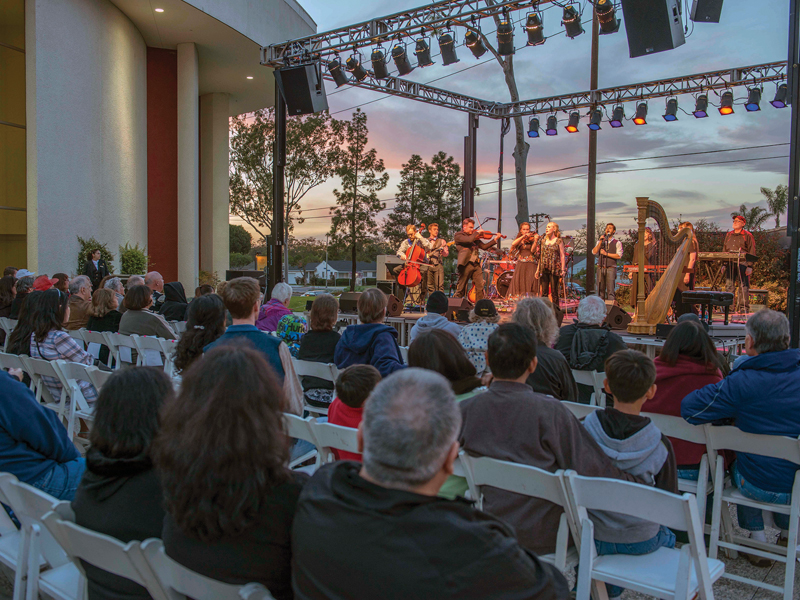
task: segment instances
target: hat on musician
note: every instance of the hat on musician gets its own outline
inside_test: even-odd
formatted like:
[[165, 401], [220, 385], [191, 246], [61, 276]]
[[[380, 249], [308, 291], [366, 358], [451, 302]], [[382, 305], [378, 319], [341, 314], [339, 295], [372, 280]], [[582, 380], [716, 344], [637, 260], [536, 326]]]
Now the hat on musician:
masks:
[[740, 215], [734, 215], [733, 218], [734, 221], [738, 220], [744, 223], [746, 223], [746, 219], [744, 216]]
[[476, 316], [483, 317], [493, 317], [497, 315], [497, 311], [495, 306], [492, 300], [488, 299], [481, 299], [475, 304], [474, 311]]
[[427, 300], [426, 309], [428, 313], [444, 314], [448, 311], [448, 300], [446, 295], [440, 291], [436, 291], [431, 294]]

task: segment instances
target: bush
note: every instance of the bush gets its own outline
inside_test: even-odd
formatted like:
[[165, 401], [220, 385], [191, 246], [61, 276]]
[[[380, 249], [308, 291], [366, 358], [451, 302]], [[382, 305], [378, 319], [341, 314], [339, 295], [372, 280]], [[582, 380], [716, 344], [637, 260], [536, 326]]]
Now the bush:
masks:
[[199, 273], [199, 281], [198, 285], [203, 285], [207, 284], [210, 285], [216, 289], [221, 280], [216, 272], [211, 273], [211, 272], [201, 270]]
[[86, 254], [95, 249], [100, 249], [101, 253], [101, 257], [105, 262], [110, 272], [114, 272], [113, 262], [115, 257], [108, 248], [106, 244], [102, 244], [93, 237], [85, 239], [77, 236], [80, 248], [78, 256], [76, 273], [82, 274], [84, 269], [85, 264], [88, 259]]
[[249, 254], [245, 254], [241, 253], [231, 252], [229, 259], [230, 269], [239, 269], [252, 263], [253, 261]]
[[120, 261], [120, 272], [126, 274], [134, 274], [143, 275], [146, 273], [148, 265], [148, 257], [146, 253], [146, 248], [140, 248], [138, 243], [133, 246], [127, 245], [119, 247]]
[[364, 278], [363, 283], [363, 285], [370, 287], [375, 287], [377, 284], [377, 278]]
[[336, 278], [333, 285], [338, 286], [350, 286], [350, 279], [348, 278]]
[[231, 224], [229, 230], [229, 252], [233, 253], [246, 254], [250, 252], [252, 245], [252, 236], [243, 226]]

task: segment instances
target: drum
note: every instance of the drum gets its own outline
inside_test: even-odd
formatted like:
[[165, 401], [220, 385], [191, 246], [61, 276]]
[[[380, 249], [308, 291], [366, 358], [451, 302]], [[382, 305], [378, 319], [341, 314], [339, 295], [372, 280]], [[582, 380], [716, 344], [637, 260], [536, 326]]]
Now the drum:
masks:
[[513, 279], [514, 271], [506, 271], [499, 276], [497, 280], [496, 286], [497, 292], [503, 298], [507, 297], [510, 286]]

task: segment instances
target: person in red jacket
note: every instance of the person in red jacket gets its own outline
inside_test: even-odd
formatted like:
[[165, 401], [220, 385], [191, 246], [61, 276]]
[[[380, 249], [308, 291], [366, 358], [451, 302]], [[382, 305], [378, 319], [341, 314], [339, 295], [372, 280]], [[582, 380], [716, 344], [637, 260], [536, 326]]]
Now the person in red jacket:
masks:
[[[337, 396], [331, 404], [328, 413], [328, 422], [335, 425], [353, 428], [358, 428], [362, 419], [364, 404], [374, 388], [381, 380], [380, 372], [371, 365], [352, 365], [341, 372], [336, 380], [335, 387]], [[349, 460], [362, 462], [361, 454], [333, 449], [334, 456], [338, 460]]]
[[[681, 401], [688, 394], [709, 384], [717, 383], [723, 379], [723, 372], [728, 370], [699, 320], [689, 320], [679, 323], [670, 333], [659, 356], [655, 360], [657, 393], [647, 403], [644, 410], [649, 412], [681, 417]], [[706, 446], [670, 437], [675, 452], [679, 478], [697, 480], [699, 465], [702, 455], [706, 453]]]

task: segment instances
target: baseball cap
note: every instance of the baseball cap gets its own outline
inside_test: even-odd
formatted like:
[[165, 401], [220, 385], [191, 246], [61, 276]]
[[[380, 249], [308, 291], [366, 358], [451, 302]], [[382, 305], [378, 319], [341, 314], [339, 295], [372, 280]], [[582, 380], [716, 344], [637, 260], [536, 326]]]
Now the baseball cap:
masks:
[[497, 311], [495, 306], [491, 299], [481, 299], [475, 304], [474, 308], [474, 312], [476, 316], [483, 317], [493, 317], [497, 315]]
[[20, 279], [24, 277], [33, 276], [35, 275], [35, 272], [32, 272], [26, 269], [20, 269], [16, 272], [15, 277], [16, 279]]
[[41, 275], [34, 280], [33, 287], [34, 291], [46, 291], [52, 288], [54, 284], [58, 282], [58, 279], [53, 278], [49, 278], [45, 275]]
[[741, 215], [734, 215], [733, 218], [733, 220], [739, 220], [743, 222], [744, 223], [746, 223], [746, 218]]

